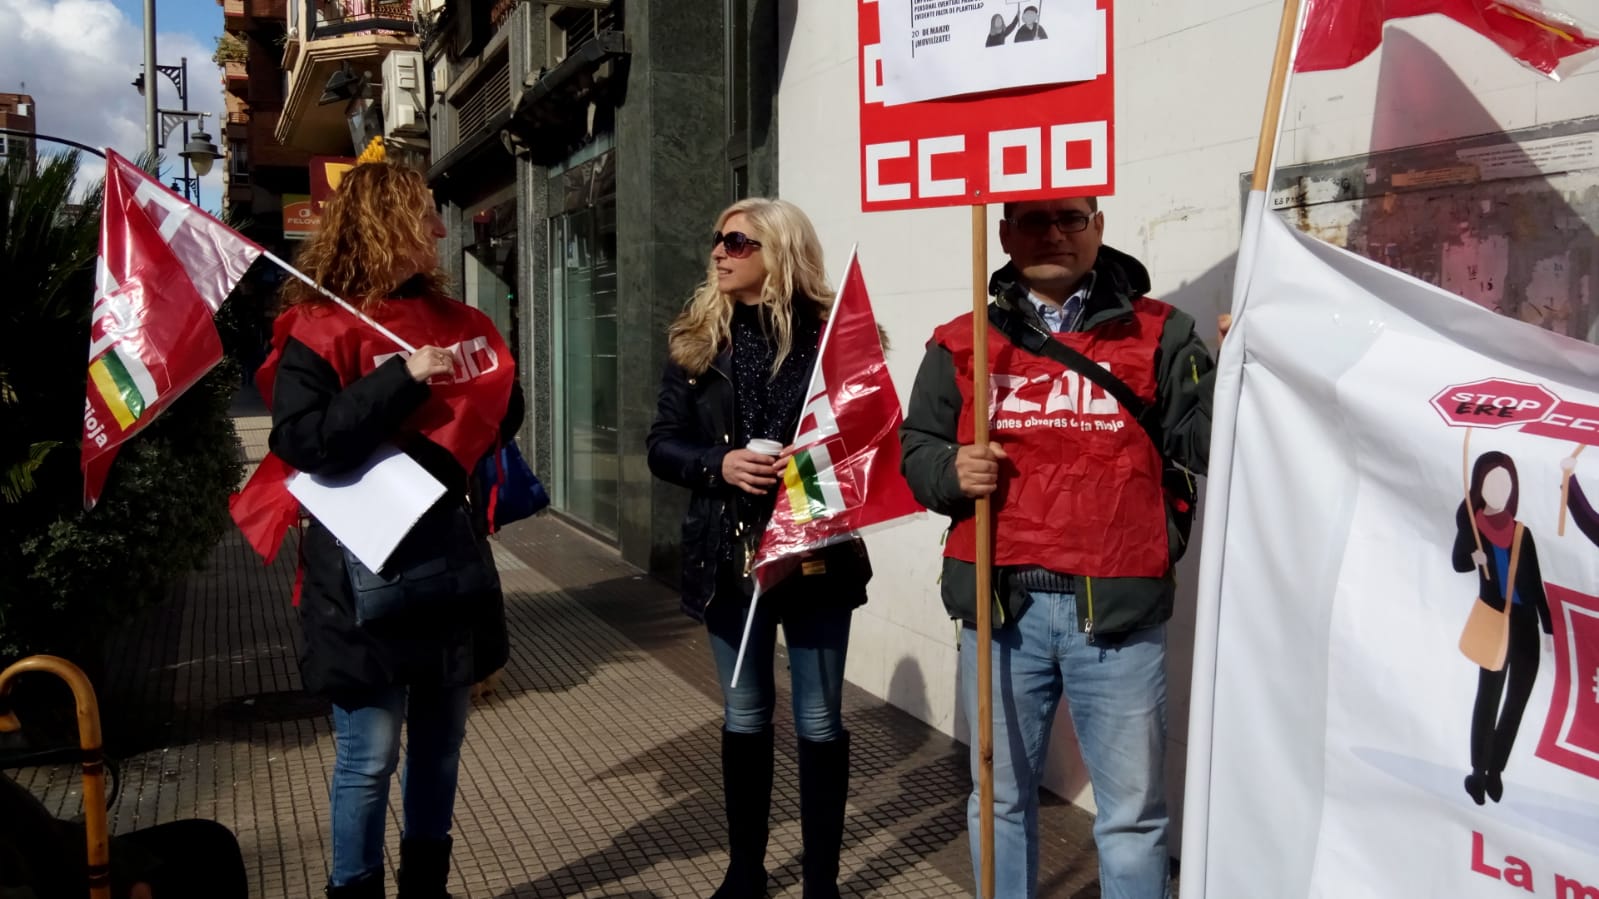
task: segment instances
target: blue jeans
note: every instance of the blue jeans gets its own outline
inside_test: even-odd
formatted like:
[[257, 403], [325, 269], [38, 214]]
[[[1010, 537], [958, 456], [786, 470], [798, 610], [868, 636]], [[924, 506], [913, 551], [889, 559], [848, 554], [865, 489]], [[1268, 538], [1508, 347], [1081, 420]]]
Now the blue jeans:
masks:
[[[1103, 899], [1166, 899], [1169, 895], [1164, 760], [1166, 734], [1165, 625], [1138, 631], [1117, 645], [1093, 645], [1078, 631], [1075, 596], [1036, 591], [1016, 619], [993, 633], [994, 797], [996, 896], [1000, 899], [1032, 899], [1037, 891], [1039, 791], [1052, 723], [1063, 689], [1098, 807], [1094, 828]], [[969, 624], [961, 630], [960, 687], [969, 722], [973, 789], [968, 805], [969, 830], [974, 871], [980, 871], [980, 798], [979, 794], [976, 629]]]
[[449, 835], [456, 792], [459, 760], [469, 705], [470, 687], [393, 687], [377, 692], [366, 706], [334, 706], [333, 715], [336, 744], [336, 756], [331, 789], [332, 845], [331, 885], [340, 887], [382, 870], [390, 777], [397, 768], [402, 720], [408, 724], [406, 763], [402, 778], [403, 836], [438, 841]]
[[841, 698], [852, 610], [821, 599], [819, 603], [806, 602], [807, 597], [777, 590], [760, 599], [737, 689], [730, 685], [748, 606], [723, 595], [714, 600], [706, 612], [706, 624], [724, 698], [724, 727], [733, 733], [759, 733], [772, 725], [775, 696], [774, 663], [777, 625], [781, 622], [787, 640], [795, 726], [799, 738], [814, 742], [828, 742], [842, 737]]

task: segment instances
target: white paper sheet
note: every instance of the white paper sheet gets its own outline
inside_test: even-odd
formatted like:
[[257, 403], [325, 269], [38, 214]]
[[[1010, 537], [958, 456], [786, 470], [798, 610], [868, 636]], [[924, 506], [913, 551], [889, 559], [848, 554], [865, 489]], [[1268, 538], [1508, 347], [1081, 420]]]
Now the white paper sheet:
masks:
[[889, 106], [938, 98], [1096, 79], [1107, 72], [1108, 16], [1091, 0], [885, 0], [879, 4], [883, 77], [880, 97]]
[[362, 467], [338, 476], [320, 476], [297, 473], [288, 480], [288, 489], [302, 505], [372, 571], [379, 571], [405, 535], [446, 490], [445, 486], [395, 446], [384, 444]]

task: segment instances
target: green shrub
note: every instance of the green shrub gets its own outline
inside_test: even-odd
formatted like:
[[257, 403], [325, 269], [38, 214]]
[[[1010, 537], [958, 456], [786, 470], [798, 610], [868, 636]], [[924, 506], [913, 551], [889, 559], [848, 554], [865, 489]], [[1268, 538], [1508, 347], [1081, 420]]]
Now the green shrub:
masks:
[[202, 563], [230, 524], [225, 503], [242, 475], [228, 406], [239, 376], [237, 366], [226, 360], [120, 451], [96, 509], [84, 513], [79, 458], [100, 205], [100, 188], [91, 189], [76, 207], [71, 202], [77, 177], [76, 153], [41, 159], [37, 174], [14, 167], [0, 174], [0, 269], [9, 272], [5, 291], [0, 293], [0, 473], [0, 634], [0, 661], [35, 652], [51, 651], [93, 666], [102, 636], [145, 606], [162, 598], [173, 581]]

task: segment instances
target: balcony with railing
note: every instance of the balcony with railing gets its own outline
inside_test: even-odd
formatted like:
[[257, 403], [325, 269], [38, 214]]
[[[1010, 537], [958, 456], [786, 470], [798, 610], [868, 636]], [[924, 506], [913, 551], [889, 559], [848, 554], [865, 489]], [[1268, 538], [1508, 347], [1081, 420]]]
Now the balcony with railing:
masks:
[[247, 90], [249, 81], [247, 61], [242, 60], [224, 60], [224, 81], [228, 90], [236, 94], [244, 94]]
[[287, 0], [217, 0], [224, 12], [224, 28], [229, 31], [240, 32], [250, 30], [255, 23], [265, 20], [283, 21], [287, 16]]
[[230, 140], [245, 140], [249, 135], [251, 116], [250, 111], [242, 110], [231, 110], [225, 114], [224, 136]]
[[412, 0], [298, 0], [303, 3], [306, 14], [303, 20], [310, 25], [306, 33], [309, 40], [325, 39], [349, 34], [377, 32], [412, 35], [417, 30]]
[[319, 103], [331, 76], [346, 63], [357, 73], [370, 72], [375, 81], [385, 58], [394, 50], [417, 49], [417, 28], [412, 0], [289, 0], [288, 39], [285, 46], [284, 67], [288, 72], [288, 85], [276, 133], [282, 144], [318, 153], [350, 152], [349, 131], [342, 103]]

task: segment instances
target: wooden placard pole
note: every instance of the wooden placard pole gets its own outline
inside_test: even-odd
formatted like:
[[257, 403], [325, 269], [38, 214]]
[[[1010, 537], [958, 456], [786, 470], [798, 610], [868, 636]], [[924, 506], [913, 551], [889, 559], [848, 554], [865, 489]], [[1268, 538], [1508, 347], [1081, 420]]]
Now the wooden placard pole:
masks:
[[[977, 648], [978, 744], [980, 807], [980, 875], [982, 899], [995, 899], [995, 873], [992, 674], [992, 598], [991, 581], [992, 545], [992, 519], [990, 498], [986, 497], [975, 500], [975, 541]], [[973, 370], [974, 444], [985, 447], [989, 441], [989, 382], [987, 301], [987, 206], [978, 203], [972, 207]]]

